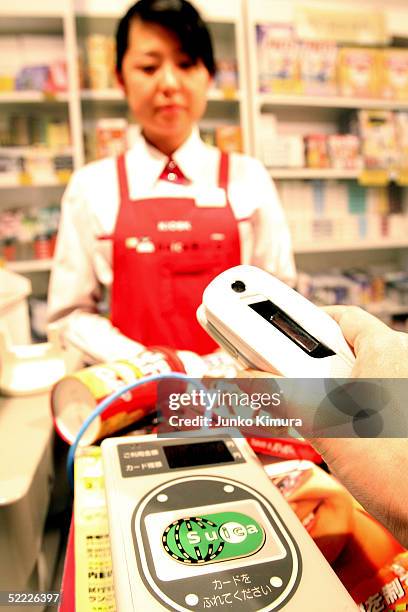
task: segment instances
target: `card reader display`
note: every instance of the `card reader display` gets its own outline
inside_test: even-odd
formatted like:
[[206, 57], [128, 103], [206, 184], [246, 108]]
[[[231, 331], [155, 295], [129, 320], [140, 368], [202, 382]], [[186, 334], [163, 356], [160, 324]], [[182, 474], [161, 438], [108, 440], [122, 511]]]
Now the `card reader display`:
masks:
[[267, 299], [253, 303], [247, 305], [291, 340], [300, 348], [314, 358], [322, 358], [335, 355], [334, 352], [316, 339], [271, 301]]
[[200, 442], [192, 444], [176, 444], [164, 446], [163, 448], [168, 464], [171, 469], [177, 469], [185, 467], [194, 467], [204, 465], [209, 465], [234, 461], [232, 454], [228, 449], [224, 441], [220, 440], [206, 442]]

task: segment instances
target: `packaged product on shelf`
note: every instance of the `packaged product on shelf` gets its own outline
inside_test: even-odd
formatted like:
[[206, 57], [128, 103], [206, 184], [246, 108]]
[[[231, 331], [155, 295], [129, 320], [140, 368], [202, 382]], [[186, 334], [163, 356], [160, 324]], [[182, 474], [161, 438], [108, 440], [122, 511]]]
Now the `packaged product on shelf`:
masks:
[[267, 167], [274, 168], [301, 168], [305, 166], [303, 140], [300, 135], [288, 135], [276, 134], [268, 138], [264, 138], [262, 142], [262, 150], [263, 162]]
[[106, 118], [97, 120], [96, 125], [96, 157], [99, 158], [118, 155], [126, 150], [127, 146], [127, 123], [126, 119], [120, 118]]
[[9, 92], [15, 90], [15, 76], [21, 68], [21, 60], [19, 44], [19, 36], [10, 36], [2, 35], [0, 38], [0, 92]]
[[408, 100], [408, 49], [389, 48], [381, 51], [380, 58], [381, 63], [380, 96], [386, 98], [394, 100]]
[[49, 93], [65, 92], [68, 88], [68, 83], [67, 66], [65, 61], [55, 61], [50, 64], [49, 69], [48, 81], [46, 87], [46, 91]]
[[64, 120], [50, 120], [47, 125], [47, 146], [51, 149], [59, 151], [70, 147], [71, 143], [70, 132], [68, 122]]
[[21, 59], [21, 69], [16, 73], [15, 82], [16, 89], [25, 90], [35, 90], [45, 92], [54, 92], [52, 78], [50, 74], [50, 67], [55, 64], [65, 64], [65, 50], [63, 37], [50, 35], [21, 35], [19, 38], [19, 55]]
[[309, 168], [328, 168], [330, 164], [327, 145], [327, 134], [312, 134], [304, 137], [306, 150], [306, 163]]
[[294, 34], [294, 29], [291, 25], [283, 23], [269, 23], [256, 25], [256, 37], [259, 72], [259, 91], [263, 92], [278, 93], [299, 93], [300, 89], [299, 68], [299, 47]]
[[242, 133], [240, 126], [234, 125], [224, 125], [222, 126], [217, 126], [215, 129], [215, 143], [217, 147], [226, 152], [243, 152]]
[[34, 148], [26, 149], [24, 157], [25, 173], [27, 176], [30, 184], [34, 184], [57, 183], [56, 174], [55, 176], [53, 157], [49, 150], [38, 147], [39, 148]]
[[23, 159], [19, 150], [9, 147], [0, 148], [0, 186], [16, 186], [20, 184], [21, 175], [23, 170]]
[[300, 69], [300, 80], [302, 93], [313, 95], [335, 95], [337, 92], [337, 44], [327, 41], [302, 41], [300, 44], [299, 61]]
[[5, 210], [0, 212], [0, 240], [2, 256], [8, 261], [14, 261], [17, 257], [17, 245], [19, 237], [21, 233], [21, 228], [23, 213], [19, 208], [14, 210]]
[[226, 98], [235, 96], [238, 88], [238, 71], [236, 61], [233, 59], [219, 59], [216, 64], [216, 70], [215, 81], [216, 87], [222, 91]]
[[396, 127], [396, 131], [398, 143], [399, 157], [399, 167], [404, 169], [408, 169], [408, 112], [404, 111], [394, 112], [394, 118]]
[[369, 169], [390, 169], [398, 166], [398, 153], [397, 136], [395, 126], [394, 116], [391, 111], [377, 110], [360, 110], [358, 113], [358, 118], [364, 166]]
[[85, 43], [86, 55], [88, 84], [91, 89], [108, 89], [114, 86], [115, 76], [114, 78], [115, 68], [115, 41], [113, 37], [100, 34], [91, 34], [86, 37]]
[[338, 169], [358, 170], [362, 168], [362, 159], [360, 153], [360, 140], [358, 136], [354, 134], [334, 134], [327, 137], [328, 150], [331, 167]]
[[344, 47], [339, 50], [338, 67], [338, 86], [340, 95], [355, 97], [378, 97], [380, 89], [379, 74], [379, 57], [378, 50], [369, 48], [352, 48]]

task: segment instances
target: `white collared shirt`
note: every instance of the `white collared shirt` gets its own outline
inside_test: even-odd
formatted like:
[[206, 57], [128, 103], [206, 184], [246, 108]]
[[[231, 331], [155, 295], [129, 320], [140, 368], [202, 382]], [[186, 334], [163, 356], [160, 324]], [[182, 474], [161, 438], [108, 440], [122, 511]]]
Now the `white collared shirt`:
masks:
[[[89, 354], [103, 360], [115, 358], [127, 350], [119, 341], [121, 337], [106, 319], [94, 314], [102, 294], [101, 285], [110, 288], [112, 281], [112, 241], [106, 238], [113, 234], [119, 207], [119, 187], [115, 159], [108, 158], [88, 164], [74, 173], [63, 197], [61, 219], [49, 289], [48, 316], [51, 322], [64, 318], [68, 336]], [[296, 277], [289, 231], [275, 187], [266, 170], [258, 160], [242, 154], [231, 154], [230, 159], [228, 197], [239, 228], [242, 263], [257, 265], [292, 285]], [[146, 142], [141, 135], [125, 156], [130, 199], [165, 197], [190, 197], [207, 202], [212, 197], [219, 198], [218, 184], [219, 150], [202, 142], [196, 128], [187, 141], [173, 154], [173, 158], [183, 173], [191, 182], [187, 185], [158, 180], [169, 159]], [[134, 352], [134, 342], [128, 348]]]

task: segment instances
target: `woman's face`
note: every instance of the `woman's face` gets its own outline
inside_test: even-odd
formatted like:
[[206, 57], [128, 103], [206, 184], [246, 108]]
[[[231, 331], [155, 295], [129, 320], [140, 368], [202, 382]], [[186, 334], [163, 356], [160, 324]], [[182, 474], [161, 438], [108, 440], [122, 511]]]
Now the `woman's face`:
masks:
[[142, 128], [144, 134], [151, 143], [168, 155], [181, 145], [190, 135], [193, 124], [197, 122], [205, 112], [207, 93], [211, 79], [208, 71], [201, 61], [194, 65], [188, 55], [181, 50], [178, 38], [172, 33], [159, 25], [145, 23], [135, 19], [130, 25], [127, 50], [122, 63], [122, 73], [118, 78], [127, 96], [129, 106], [135, 118]]
[[328, 561], [332, 564], [342, 551], [353, 531], [354, 519], [354, 514], [352, 499], [349, 493], [331, 477], [322, 470], [315, 468], [286, 474], [272, 479], [274, 483], [280, 490], [289, 503]]

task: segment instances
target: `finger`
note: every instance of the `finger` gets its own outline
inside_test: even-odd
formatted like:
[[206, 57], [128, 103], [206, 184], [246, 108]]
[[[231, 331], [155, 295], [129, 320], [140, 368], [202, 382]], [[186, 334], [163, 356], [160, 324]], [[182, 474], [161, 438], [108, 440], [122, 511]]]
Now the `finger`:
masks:
[[391, 332], [390, 328], [378, 319], [369, 313], [358, 307], [352, 306], [328, 306], [323, 309], [338, 323], [347, 342], [358, 351], [359, 344], [369, 336], [374, 337], [385, 333]]

